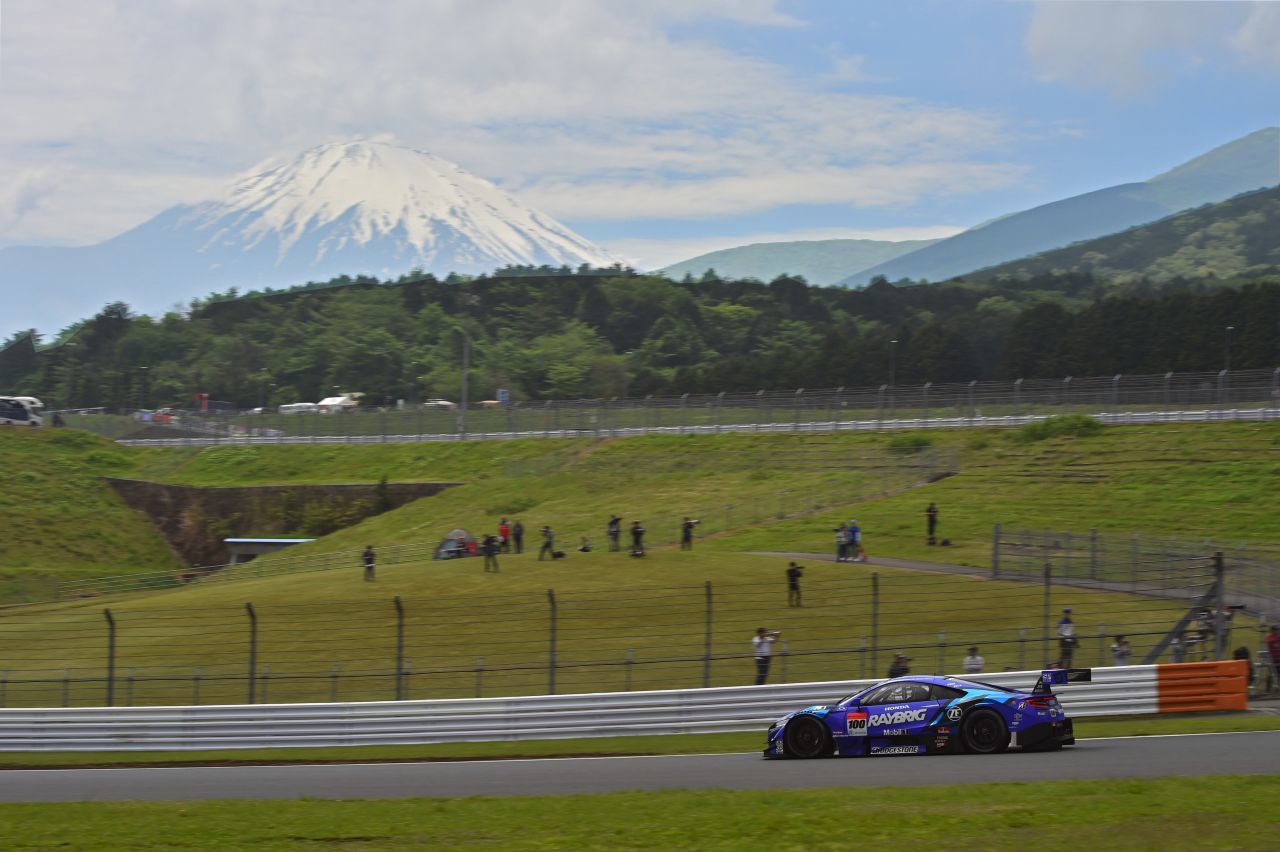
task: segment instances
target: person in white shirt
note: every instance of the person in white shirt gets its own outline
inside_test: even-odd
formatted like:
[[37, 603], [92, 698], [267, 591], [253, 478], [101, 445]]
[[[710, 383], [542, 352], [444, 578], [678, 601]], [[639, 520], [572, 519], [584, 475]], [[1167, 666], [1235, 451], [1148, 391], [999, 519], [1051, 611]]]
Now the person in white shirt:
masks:
[[983, 672], [985, 664], [984, 658], [978, 654], [978, 648], [976, 646], [968, 648], [968, 656], [965, 657], [962, 664], [963, 672], [967, 674], [974, 674]]
[[1129, 665], [1130, 658], [1132, 653], [1130, 644], [1124, 635], [1116, 635], [1115, 640], [1111, 646], [1111, 652], [1113, 660], [1113, 665], [1120, 666], [1124, 666]]
[[779, 635], [781, 631], [770, 631], [760, 626], [752, 640], [753, 652], [757, 672], [755, 685], [764, 685], [769, 672], [773, 644]]

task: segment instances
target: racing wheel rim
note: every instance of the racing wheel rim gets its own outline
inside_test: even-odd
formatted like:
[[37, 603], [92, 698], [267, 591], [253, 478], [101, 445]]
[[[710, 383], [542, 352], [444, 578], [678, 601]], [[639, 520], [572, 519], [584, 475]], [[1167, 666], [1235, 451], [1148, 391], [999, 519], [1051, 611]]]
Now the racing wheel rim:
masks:
[[1008, 744], [1008, 733], [1007, 728], [1000, 716], [989, 710], [978, 710], [971, 714], [964, 722], [964, 738], [969, 750], [978, 753], [993, 753], [1004, 749]]
[[827, 748], [827, 732], [824, 724], [813, 717], [807, 716], [795, 720], [787, 726], [785, 734], [787, 752], [793, 757], [802, 758], [813, 758], [823, 755]]

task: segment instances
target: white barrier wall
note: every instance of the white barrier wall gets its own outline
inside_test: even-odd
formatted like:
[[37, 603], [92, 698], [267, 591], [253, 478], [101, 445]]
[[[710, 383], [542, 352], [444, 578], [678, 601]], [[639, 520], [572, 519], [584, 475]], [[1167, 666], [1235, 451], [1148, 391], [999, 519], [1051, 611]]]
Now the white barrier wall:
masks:
[[[769, 722], [786, 713], [811, 704], [832, 703], [881, 679], [662, 691], [389, 702], [112, 708], [0, 709], [0, 751], [141, 751], [406, 744], [584, 738], [610, 736], [760, 731], [762, 743]], [[1071, 717], [1158, 713], [1157, 665], [1094, 669], [1092, 682], [1055, 687], [1055, 692]], [[981, 681], [1028, 690], [1035, 685], [1039, 671], [982, 675]]]

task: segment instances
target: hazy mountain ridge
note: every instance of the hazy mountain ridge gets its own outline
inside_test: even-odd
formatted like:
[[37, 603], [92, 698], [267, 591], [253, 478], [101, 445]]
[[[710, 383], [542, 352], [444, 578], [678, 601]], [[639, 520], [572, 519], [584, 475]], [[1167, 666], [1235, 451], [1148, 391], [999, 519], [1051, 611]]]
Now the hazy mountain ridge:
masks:
[[1114, 186], [1067, 198], [1003, 217], [911, 253], [849, 275], [839, 283], [858, 287], [877, 275], [893, 280], [907, 279], [944, 280], [976, 270], [1044, 252], [1154, 221], [1189, 208], [1225, 200], [1241, 193], [1280, 184], [1280, 127], [1269, 127], [1228, 143], [1143, 182]]
[[803, 276], [809, 283], [819, 285], [835, 284], [850, 274], [850, 270], [870, 267], [932, 244], [937, 240], [886, 241], [862, 239], [833, 239], [824, 240], [757, 243], [711, 252], [670, 265], [659, 271], [672, 278], [680, 278], [687, 274], [699, 279], [708, 269], [714, 269], [717, 274], [729, 278], [755, 278], [766, 282], [783, 274]]

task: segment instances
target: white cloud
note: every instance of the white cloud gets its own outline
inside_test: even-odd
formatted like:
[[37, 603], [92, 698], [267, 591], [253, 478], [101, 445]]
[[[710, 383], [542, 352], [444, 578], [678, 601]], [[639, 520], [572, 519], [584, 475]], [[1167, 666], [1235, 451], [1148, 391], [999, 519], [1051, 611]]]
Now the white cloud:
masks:
[[632, 265], [640, 269], [655, 269], [715, 251], [760, 243], [844, 239], [860, 239], [894, 241], [934, 239], [943, 239], [964, 231], [965, 227], [950, 225], [935, 225], [877, 229], [862, 229], [833, 227], [784, 232], [762, 232], [742, 235], [665, 239], [624, 239], [609, 241], [608, 248], [627, 258]]
[[1280, 65], [1280, 7], [1270, 3], [1218, 2], [1161, 2], [1046, 0], [1035, 5], [1026, 37], [1026, 50], [1042, 79], [1085, 89], [1105, 89], [1121, 99], [1133, 99], [1179, 73], [1215, 62], [1241, 60]]
[[[0, 197], [0, 241], [94, 241], [111, 235], [261, 159], [333, 139], [386, 132], [500, 182], [553, 215], [697, 217], [822, 199], [870, 205], [911, 203], [938, 181], [942, 192], [969, 192], [1006, 184], [1020, 169], [988, 159], [1006, 133], [999, 117], [904, 99], [837, 93], [767, 62], [669, 32], [672, 25], [699, 19], [759, 27], [804, 27], [773, 0], [558, 0], [477, 3], [470, 0], [274, 0], [270, 3], [230, 4], [216, 0], [6, 0], [3, 36], [4, 84], [0, 95], [0, 183], [29, 187]], [[857, 56], [835, 69], [847, 77], [868, 73]]]

